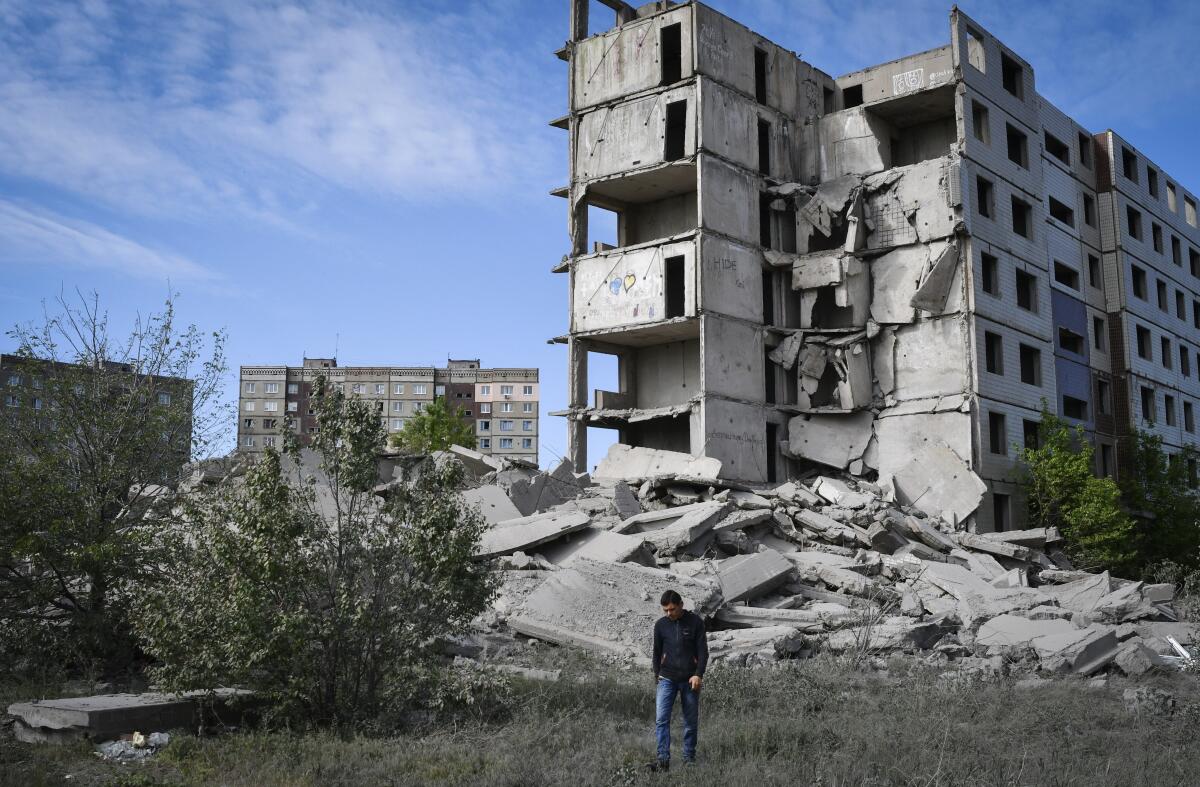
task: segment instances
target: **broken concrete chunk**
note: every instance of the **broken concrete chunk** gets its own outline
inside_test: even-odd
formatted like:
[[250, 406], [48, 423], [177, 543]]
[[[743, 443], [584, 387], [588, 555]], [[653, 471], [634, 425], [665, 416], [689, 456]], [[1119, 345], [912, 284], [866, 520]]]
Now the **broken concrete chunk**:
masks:
[[745, 666], [752, 666], [759, 663], [768, 663], [795, 655], [803, 649], [805, 643], [803, 635], [796, 627], [777, 625], [752, 628], [709, 632], [708, 637], [710, 661]]
[[913, 307], [939, 315], [945, 308], [955, 274], [959, 266], [958, 246], [951, 241], [935, 258], [931, 269], [910, 301]]
[[590, 523], [590, 517], [581, 511], [571, 513], [545, 513], [499, 523], [484, 532], [476, 552], [477, 557], [493, 557], [531, 548], [587, 527]]
[[975, 638], [976, 646], [983, 651], [982, 655], [1018, 655], [1022, 650], [1033, 649], [1043, 662], [1060, 662], [1070, 671], [1085, 675], [1100, 669], [1116, 657], [1119, 647], [1112, 627], [1095, 626], [1084, 629], [1075, 628], [1070, 622], [1059, 620], [1034, 620], [1005, 614], [990, 619], [979, 628]]
[[625, 520], [642, 512], [642, 506], [629, 485], [623, 481], [619, 481], [614, 487], [613, 505], [620, 517]]
[[793, 571], [793, 566], [786, 557], [773, 550], [767, 550], [753, 554], [741, 555], [721, 561], [717, 572], [723, 598], [728, 602], [753, 599], [785, 583]]
[[813, 414], [794, 417], [789, 422], [789, 451], [795, 456], [844, 470], [852, 460], [861, 458], [872, 435], [873, 414], [867, 411], [842, 415]]
[[969, 533], [957, 533], [955, 537], [959, 544], [967, 548], [995, 555], [1027, 562], [1032, 559], [1032, 551], [1019, 545], [987, 538]]
[[845, 482], [825, 476], [819, 476], [813, 484], [813, 491], [832, 504], [848, 509], [860, 509], [865, 507], [872, 501], [872, 497], [853, 490]]
[[704, 502], [690, 505], [642, 513], [620, 523], [615, 529], [618, 533], [630, 534], [637, 533], [660, 554], [670, 553], [688, 546], [706, 533], [731, 510], [730, 503]]
[[463, 502], [468, 505], [478, 505], [480, 512], [486, 521], [492, 524], [521, 517], [522, 513], [512, 502], [506, 493], [497, 486], [483, 486], [465, 490], [459, 494]]
[[935, 622], [919, 622], [905, 616], [890, 616], [859, 627], [845, 628], [829, 635], [823, 644], [825, 648], [834, 652], [856, 651], [867, 654], [882, 651], [912, 651], [930, 649], [945, 633], [945, 627]]
[[661, 476], [685, 475], [716, 480], [721, 471], [721, 462], [717, 459], [677, 452], [630, 446], [617, 442], [611, 446], [604, 460], [597, 467], [594, 477], [609, 479], [643, 479]]
[[929, 444], [893, 477], [892, 481], [898, 497], [904, 504], [911, 505], [932, 516], [943, 515], [961, 523], [977, 509], [987, 486], [944, 442]]
[[716, 620], [729, 626], [744, 627], [789, 626], [807, 633], [817, 633], [826, 629], [825, 620], [820, 614], [809, 610], [778, 608], [764, 608], [739, 605], [726, 605], [716, 612]]
[[1039, 587], [1040, 592], [1056, 601], [1062, 607], [1081, 613], [1090, 613], [1099, 601], [1111, 592], [1112, 584], [1107, 571], [1097, 575], [1086, 575], [1084, 578], [1060, 585]]

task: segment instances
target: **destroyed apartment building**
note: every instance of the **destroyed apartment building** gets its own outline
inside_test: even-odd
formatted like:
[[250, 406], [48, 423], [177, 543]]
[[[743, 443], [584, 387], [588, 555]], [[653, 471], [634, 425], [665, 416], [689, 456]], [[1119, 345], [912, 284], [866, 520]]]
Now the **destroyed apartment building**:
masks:
[[[728, 480], [777, 483], [816, 463], [875, 481], [901, 501], [979, 532], [1016, 528], [1021, 508], [1013, 475], [1019, 446], [1034, 444], [1043, 402], [1094, 440], [1097, 474], [1128, 472], [1123, 439], [1139, 429], [1161, 436], [1169, 453], [1194, 442], [1200, 382], [1200, 244], [1195, 197], [1114, 132], [1085, 130], [1037, 93], [1032, 66], [956, 8], [951, 11], [948, 45], [835, 78], [703, 4], [571, 0], [571, 37], [558, 55], [569, 64], [569, 114], [552, 122], [569, 133], [570, 185], [555, 192], [569, 201], [570, 252], [554, 270], [571, 277], [568, 345], [570, 456], [577, 472], [585, 471], [589, 428], [616, 429], [621, 443], [714, 458]], [[597, 352], [617, 357], [617, 380], [590, 396], [588, 362]], [[588, 36], [598, 4], [615, 10], [616, 27]], [[616, 237], [598, 238], [603, 211], [616, 212]]]

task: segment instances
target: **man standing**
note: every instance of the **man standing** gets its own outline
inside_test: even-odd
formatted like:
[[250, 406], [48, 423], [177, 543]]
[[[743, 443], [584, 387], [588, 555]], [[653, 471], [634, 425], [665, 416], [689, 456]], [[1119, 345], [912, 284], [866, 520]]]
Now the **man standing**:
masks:
[[656, 729], [657, 757], [656, 770], [665, 771], [669, 769], [670, 755], [670, 724], [676, 695], [680, 695], [684, 724], [683, 758], [686, 765], [694, 762], [697, 744], [699, 713], [699, 694], [708, 658], [708, 650], [704, 624], [700, 616], [684, 609], [681, 596], [674, 590], [666, 590], [660, 601], [664, 615], [655, 623], [653, 635], [653, 665], [657, 689], [656, 700]]

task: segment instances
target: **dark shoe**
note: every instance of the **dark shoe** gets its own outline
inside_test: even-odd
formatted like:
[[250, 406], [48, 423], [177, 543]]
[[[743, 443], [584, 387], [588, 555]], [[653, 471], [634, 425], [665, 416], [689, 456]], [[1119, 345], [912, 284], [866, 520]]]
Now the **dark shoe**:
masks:
[[649, 766], [649, 767], [652, 772], [668, 772], [670, 767], [670, 760], [658, 760]]

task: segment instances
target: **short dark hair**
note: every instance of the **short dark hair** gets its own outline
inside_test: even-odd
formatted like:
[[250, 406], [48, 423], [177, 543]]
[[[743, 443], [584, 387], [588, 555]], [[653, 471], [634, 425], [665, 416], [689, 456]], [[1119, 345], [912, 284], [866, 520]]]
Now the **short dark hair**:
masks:
[[671, 589], [664, 592], [661, 597], [660, 602], [660, 606], [666, 606], [669, 604], [676, 604], [682, 606], [682, 599], [680, 595], [677, 591]]

